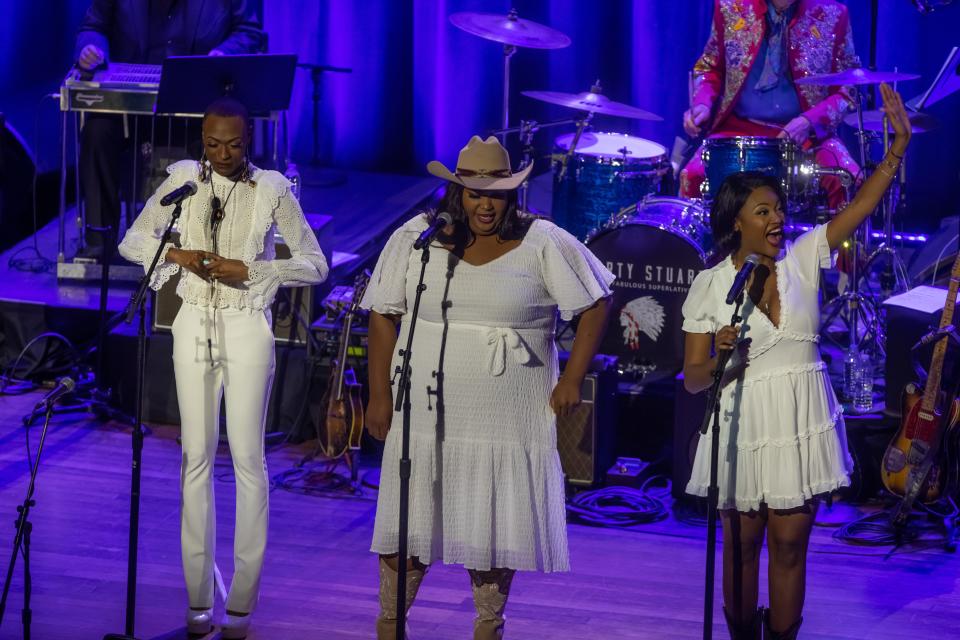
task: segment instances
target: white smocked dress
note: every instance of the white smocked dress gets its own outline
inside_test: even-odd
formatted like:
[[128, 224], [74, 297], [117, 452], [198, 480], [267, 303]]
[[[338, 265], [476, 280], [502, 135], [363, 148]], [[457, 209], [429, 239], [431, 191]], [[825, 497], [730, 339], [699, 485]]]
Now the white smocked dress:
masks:
[[[773, 509], [796, 508], [815, 496], [848, 485], [853, 463], [848, 451], [841, 406], [832, 390], [825, 362], [821, 360], [818, 349], [820, 316], [818, 292], [820, 269], [831, 267], [832, 257], [826, 238], [826, 225], [821, 225], [788, 244], [776, 267], [780, 309], [779, 328], [745, 296], [741, 338], [751, 339], [745, 362], [736, 351], [727, 368], [746, 367], [722, 389], [719, 470], [719, 508], [745, 512], [759, 509], [762, 503]], [[735, 278], [736, 270], [730, 258], [700, 273], [693, 282], [683, 308], [685, 333], [715, 333], [730, 322], [734, 306], [723, 301]], [[711, 439], [709, 433], [700, 439], [687, 492], [701, 497], [708, 494]]]
[[[495, 567], [522, 570], [562, 571], [569, 570], [562, 472], [556, 446], [556, 419], [548, 403], [559, 374], [554, 336], [557, 312], [567, 320], [609, 294], [614, 276], [574, 237], [546, 220], [535, 220], [518, 247], [482, 266], [469, 265], [435, 243], [431, 251], [412, 351], [411, 483], [410, 488], [409, 553], [427, 564], [438, 559], [481, 571]], [[396, 352], [405, 347], [422, 254], [411, 247], [428, 223], [419, 215], [395, 231], [381, 254], [361, 306], [384, 314], [403, 315]], [[402, 412], [396, 412], [386, 442], [371, 551], [390, 555], [398, 550], [399, 478]], [[401, 363], [395, 351], [391, 372]]]

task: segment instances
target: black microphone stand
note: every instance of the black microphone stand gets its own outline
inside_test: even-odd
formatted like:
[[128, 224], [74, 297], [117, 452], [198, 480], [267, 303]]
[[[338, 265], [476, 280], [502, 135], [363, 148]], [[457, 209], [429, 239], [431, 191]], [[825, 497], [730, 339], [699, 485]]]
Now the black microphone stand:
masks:
[[141, 279], [124, 312], [125, 321], [129, 324], [139, 311], [135, 418], [132, 436], [132, 463], [126, 597], [125, 628], [124, 634], [106, 634], [103, 640], [135, 640], [134, 629], [135, 625], [136, 585], [140, 500], [142, 456], [144, 433], [142, 425], [146, 354], [145, 299], [149, 285], [163, 251], [169, 240], [173, 228], [181, 214], [182, 202], [177, 202], [149, 268]]
[[423, 291], [427, 289], [424, 283], [425, 272], [429, 259], [429, 242], [422, 248], [421, 259], [421, 268], [405, 347], [400, 353], [403, 362], [394, 373], [400, 373], [398, 390], [393, 411], [403, 411], [401, 455], [399, 463], [400, 490], [399, 497], [398, 560], [397, 601], [397, 617], [396, 636], [397, 640], [404, 640], [406, 629], [406, 590], [408, 543], [409, 487], [411, 471], [411, 462], [409, 455], [411, 408], [410, 391], [411, 387], [410, 372], [411, 352], [419, 307]]
[[[716, 528], [718, 516], [719, 489], [718, 482], [718, 465], [720, 442], [720, 409], [721, 385], [726, 366], [735, 349], [730, 349], [718, 352], [717, 365], [713, 373], [714, 380], [709, 390], [706, 408], [700, 430], [702, 436], [707, 433], [712, 418], [710, 470], [710, 481], [707, 498], [708, 503], [707, 544], [704, 597], [703, 640], [711, 640], [712, 633], [715, 575], [716, 539]], [[744, 294], [742, 291], [736, 298], [734, 311], [729, 326], [736, 326], [743, 320], [739, 313], [744, 300]]]
[[53, 413], [54, 401], [47, 401], [45, 415], [35, 462], [32, 467], [31, 474], [25, 498], [21, 505], [17, 506], [16, 532], [11, 555], [0, 601], [0, 624], [2, 624], [7, 600], [12, 580], [18, 554], [22, 552], [23, 560], [23, 596], [24, 602], [21, 616], [23, 628], [23, 640], [29, 640], [31, 636], [32, 612], [30, 605], [32, 590], [32, 582], [30, 568], [30, 539], [33, 524], [29, 520], [29, 514], [31, 507], [35, 506], [34, 490], [44, 444], [50, 420]]

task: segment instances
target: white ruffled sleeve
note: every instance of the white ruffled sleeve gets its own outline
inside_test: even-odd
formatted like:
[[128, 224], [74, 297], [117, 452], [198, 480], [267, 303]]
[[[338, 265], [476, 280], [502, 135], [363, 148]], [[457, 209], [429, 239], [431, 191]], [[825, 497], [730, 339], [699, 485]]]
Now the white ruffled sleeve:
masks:
[[307, 286], [322, 283], [328, 275], [328, 265], [313, 231], [307, 222], [299, 203], [289, 190], [289, 183], [278, 174], [279, 178], [271, 181], [271, 176], [264, 175], [263, 182], [257, 185], [272, 192], [261, 201], [258, 197], [257, 207], [266, 201], [272, 209], [269, 216], [255, 215], [255, 226], [262, 217], [268, 228], [252, 230], [257, 238], [269, 232], [269, 226], [275, 224], [291, 254], [291, 258], [266, 260], [247, 260], [248, 278], [245, 284], [252, 293], [262, 296], [264, 300], [273, 300], [278, 287]]
[[800, 274], [810, 285], [819, 286], [820, 269], [827, 269], [833, 266], [835, 255], [830, 249], [826, 236], [826, 224], [821, 224], [804, 233], [786, 247], [787, 258], [792, 261]]
[[683, 321], [682, 330], [687, 333], [710, 334], [716, 333], [722, 325], [717, 319], [718, 305], [718, 296], [713, 285], [715, 270], [708, 269], [700, 272], [695, 278], [690, 287], [682, 308]]
[[425, 230], [428, 224], [422, 215], [418, 215], [396, 230], [388, 240], [379, 257], [364, 295], [360, 303], [361, 308], [371, 310], [383, 315], [404, 315], [407, 309], [406, 288], [406, 281], [413, 245], [421, 231]]
[[[196, 163], [192, 161], [181, 161], [167, 167], [168, 176], [153, 195], [148, 200], [140, 214], [125, 234], [118, 248], [121, 255], [131, 262], [142, 265], [145, 271], [149, 268], [174, 209], [172, 206], [164, 207], [160, 205], [161, 194], [166, 194], [182, 185], [184, 181], [196, 178]], [[170, 248], [174, 247], [173, 243], [168, 242], [164, 248], [150, 283], [151, 289], [158, 290], [181, 268], [175, 263], [166, 261], [166, 255]]]
[[586, 246], [565, 230], [551, 223], [538, 219], [533, 224], [542, 226], [545, 238], [541, 254], [541, 269], [546, 289], [557, 305], [562, 319], [568, 321], [583, 311], [591, 307], [600, 299], [610, 296], [612, 292], [610, 285], [617, 279]]

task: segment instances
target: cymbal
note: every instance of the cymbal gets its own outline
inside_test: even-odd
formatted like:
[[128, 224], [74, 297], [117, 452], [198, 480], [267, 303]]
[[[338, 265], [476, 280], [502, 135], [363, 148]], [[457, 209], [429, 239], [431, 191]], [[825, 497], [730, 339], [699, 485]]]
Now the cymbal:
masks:
[[911, 74], [893, 71], [877, 71], [861, 68], [852, 68], [836, 73], [813, 75], [795, 80], [795, 84], [804, 85], [838, 86], [847, 85], [865, 85], [913, 80], [921, 77], [916, 74]]
[[629, 105], [610, 100], [597, 91], [591, 91], [574, 94], [550, 91], [523, 91], [522, 95], [544, 102], [574, 109], [600, 114], [644, 120], [661, 121], [661, 117], [645, 110]]
[[[939, 125], [938, 121], [935, 117], [924, 113], [907, 111], [908, 117], [912, 125], [912, 132], [916, 134], [923, 133], [936, 129]], [[880, 110], [863, 111], [864, 130], [868, 131], [879, 132], [883, 132], [883, 121], [884, 113]], [[844, 117], [844, 123], [854, 129], [858, 128], [858, 118], [856, 113], [850, 113]], [[892, 125], [889, 130], [892, 135], [893, 132]]]
[[571, 45], [571, 39], [560, 31], [538, 23], [519, 18], [515, 10], [511, 10], [508, 15], [476, 12], [460, 12], [452, 14], [449, 19], [452, 24], [462, 30], [485, 39], [519, 47], [543, 49], [559, 49]]

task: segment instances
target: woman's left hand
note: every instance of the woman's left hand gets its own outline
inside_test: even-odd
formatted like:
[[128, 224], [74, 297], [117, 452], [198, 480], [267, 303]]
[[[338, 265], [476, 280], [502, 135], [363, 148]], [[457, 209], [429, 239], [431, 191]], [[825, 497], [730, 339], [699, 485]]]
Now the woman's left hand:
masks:
[[239, 260], [223, 258], [214, 254], [209, 254], [209, 260], [206, 264], [207, 271], [211, 278], [229, 285], [241, 284], [247, 280], [249, 276], [248, 268], [246, 264]]
[[895, 138], [890, 149], [898, 156], [903, 156], [912, 135], [912, 126], [900, 95], [885, 83], [881, 83], [880, 90], [883, 100], [882, 110], [886, 115], [895, 133]]
[[550, 406], [558, 417], [564, 417], [570, 414], [581, 402], [580, 389], [580, 385], [568, 381], [561, 377], [554, 389], [550, 398]]

